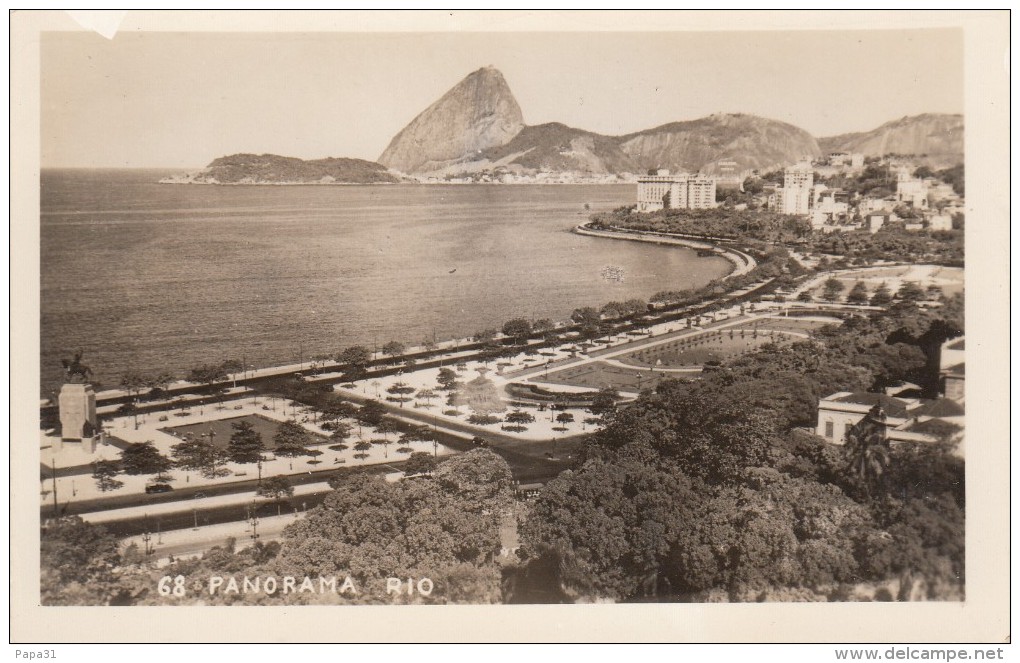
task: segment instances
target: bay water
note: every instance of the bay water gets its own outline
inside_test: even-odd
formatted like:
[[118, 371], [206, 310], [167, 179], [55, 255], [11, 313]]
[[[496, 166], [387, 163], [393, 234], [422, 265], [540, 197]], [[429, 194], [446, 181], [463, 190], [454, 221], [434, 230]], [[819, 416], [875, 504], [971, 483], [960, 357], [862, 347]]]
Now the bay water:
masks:
[[700, 286], [730, 271], [727, 261], [685, 249], [576, 235], [569, 231], [592, 213], [634, 203], [635, 185], [202, 186], [158, 184], [168, 170], [44, 170], [41, 175], [41, 396], [52, 397], [64, 378], [60, 360], [81, 349], [99, 388], [115, 388], [124, 372], [170, 373], [182, 378], [195, 366], [236, 358], [258, 367], [299, 362], [353, 345], [381, 346], [392, 339], [413, 346], [425, 339], [462, 338], [515, 317], [566, 319], [574, 308], [636, 297], [646, 299], [659, 290]]

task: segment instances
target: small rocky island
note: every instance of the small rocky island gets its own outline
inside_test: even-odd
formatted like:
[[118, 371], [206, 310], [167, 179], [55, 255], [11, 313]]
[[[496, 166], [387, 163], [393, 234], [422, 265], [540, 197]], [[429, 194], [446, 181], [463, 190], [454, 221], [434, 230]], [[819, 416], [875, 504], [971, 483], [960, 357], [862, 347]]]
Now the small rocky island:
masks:
[[167, 184], [276, 185], [299, 184], [385, 184], [399, 183], [400, 179], [388, 171], [386, 167], [376, 162], [350, 158], [328, 158], [313, 160], [306, 160], [269, 154], [237, 154], [217, 158], [201, 171], [168, 177], [159, 181]]

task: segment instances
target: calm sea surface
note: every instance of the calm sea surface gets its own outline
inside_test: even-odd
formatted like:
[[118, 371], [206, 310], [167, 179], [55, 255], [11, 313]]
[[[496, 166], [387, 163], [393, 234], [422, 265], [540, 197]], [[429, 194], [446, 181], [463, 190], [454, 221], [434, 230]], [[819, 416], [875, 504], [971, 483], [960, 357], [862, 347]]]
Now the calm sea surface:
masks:
[[[41, 365], [43, 396], [51, 396], [61, 383], [60, 359], [81, 348], [101, 387], [114, 388], [125, 371], [185, 373], [199, 364], [234, 358], [259, 366], [287, 363], [359, 344], [370, 346], [396, 339], [411, 345], [433, 335], [440, 340], [464, 336], [514, 317], [566, 319], [574, 308], [703, 284], [728, 272], [728, 262], [716, 257], [699, 258], [693, 251], [576, 235], [567, 231], [586, 218], [585, 203], [595, 212], [634, 202], [634, 185], [590, 186], [349, 186], [229, 187], [157, 184], [166, 171], [110, 170], [49, 170], [41, 177]], [[607, 281], [601, 274], [606, 266], [622, 267], [624, 282]]]

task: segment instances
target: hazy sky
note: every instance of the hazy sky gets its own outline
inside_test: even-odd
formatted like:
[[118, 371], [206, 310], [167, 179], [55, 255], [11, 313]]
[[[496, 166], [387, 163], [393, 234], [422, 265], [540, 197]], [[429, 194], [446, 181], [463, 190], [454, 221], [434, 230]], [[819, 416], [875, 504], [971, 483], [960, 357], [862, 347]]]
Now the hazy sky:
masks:
[[111, 41], [92, 33], [45, 33], [41, 46], [42, 160], [43, 167], [200, 167], [219, 156], [240, 152], [274, 153], [305, 158], [349, 156], [375, 160], [399, 130], [471, 71], [490, 64], [502, 71], [529, 125], [553, 121], [606, 134], [621, 134], [719, 112], [744, 112], [789, 122], [819, 136], [871, 129], [891, 119], [926, 112], [963, 113], [963, 32], [948, 30], [618, 33], [288, 33], [121, 33]]

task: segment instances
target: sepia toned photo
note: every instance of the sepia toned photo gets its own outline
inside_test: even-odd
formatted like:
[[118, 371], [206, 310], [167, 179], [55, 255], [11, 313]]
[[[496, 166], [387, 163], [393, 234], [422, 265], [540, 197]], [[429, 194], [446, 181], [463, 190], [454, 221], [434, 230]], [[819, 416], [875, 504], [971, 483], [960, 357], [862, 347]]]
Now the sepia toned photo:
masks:
[[[974, 438], [974, 420], [1009, 419], [966, 387], [967, 337], [1007, 334], [965, 305], [973, 278], [972, 227], [1008, 229], [1008, 210], [977, 216], [967, 180], [973, 155], [965, 23], [899, 20], [881, 31], [834, 23], [802, 29], [734, 24], [709, 12], [715, 29], [512, 31], [434, 29], [359, 30], [334, 13], [330, 29], [244, 29], [241, 11], [205, 30], [179, 28], [167, 14], [68, 16], [54, 11], [55, 27], [38, 31], [37, 211], [23, 222], [37, 242], [38, 325], [16, 381], [39, 406], [21, 414], [38, 443], [38, 498], [18, 497], [35, 522], [16, 544], [37, 551], [38, 607], [169, 607], [420, 606], [670, 605], [712, 610], [720, 604], [973, 604], [974, 544], [971, 454], [1008, 470], [1008, 431]], [[727, 640], [768, 638], [736, 626]]]

